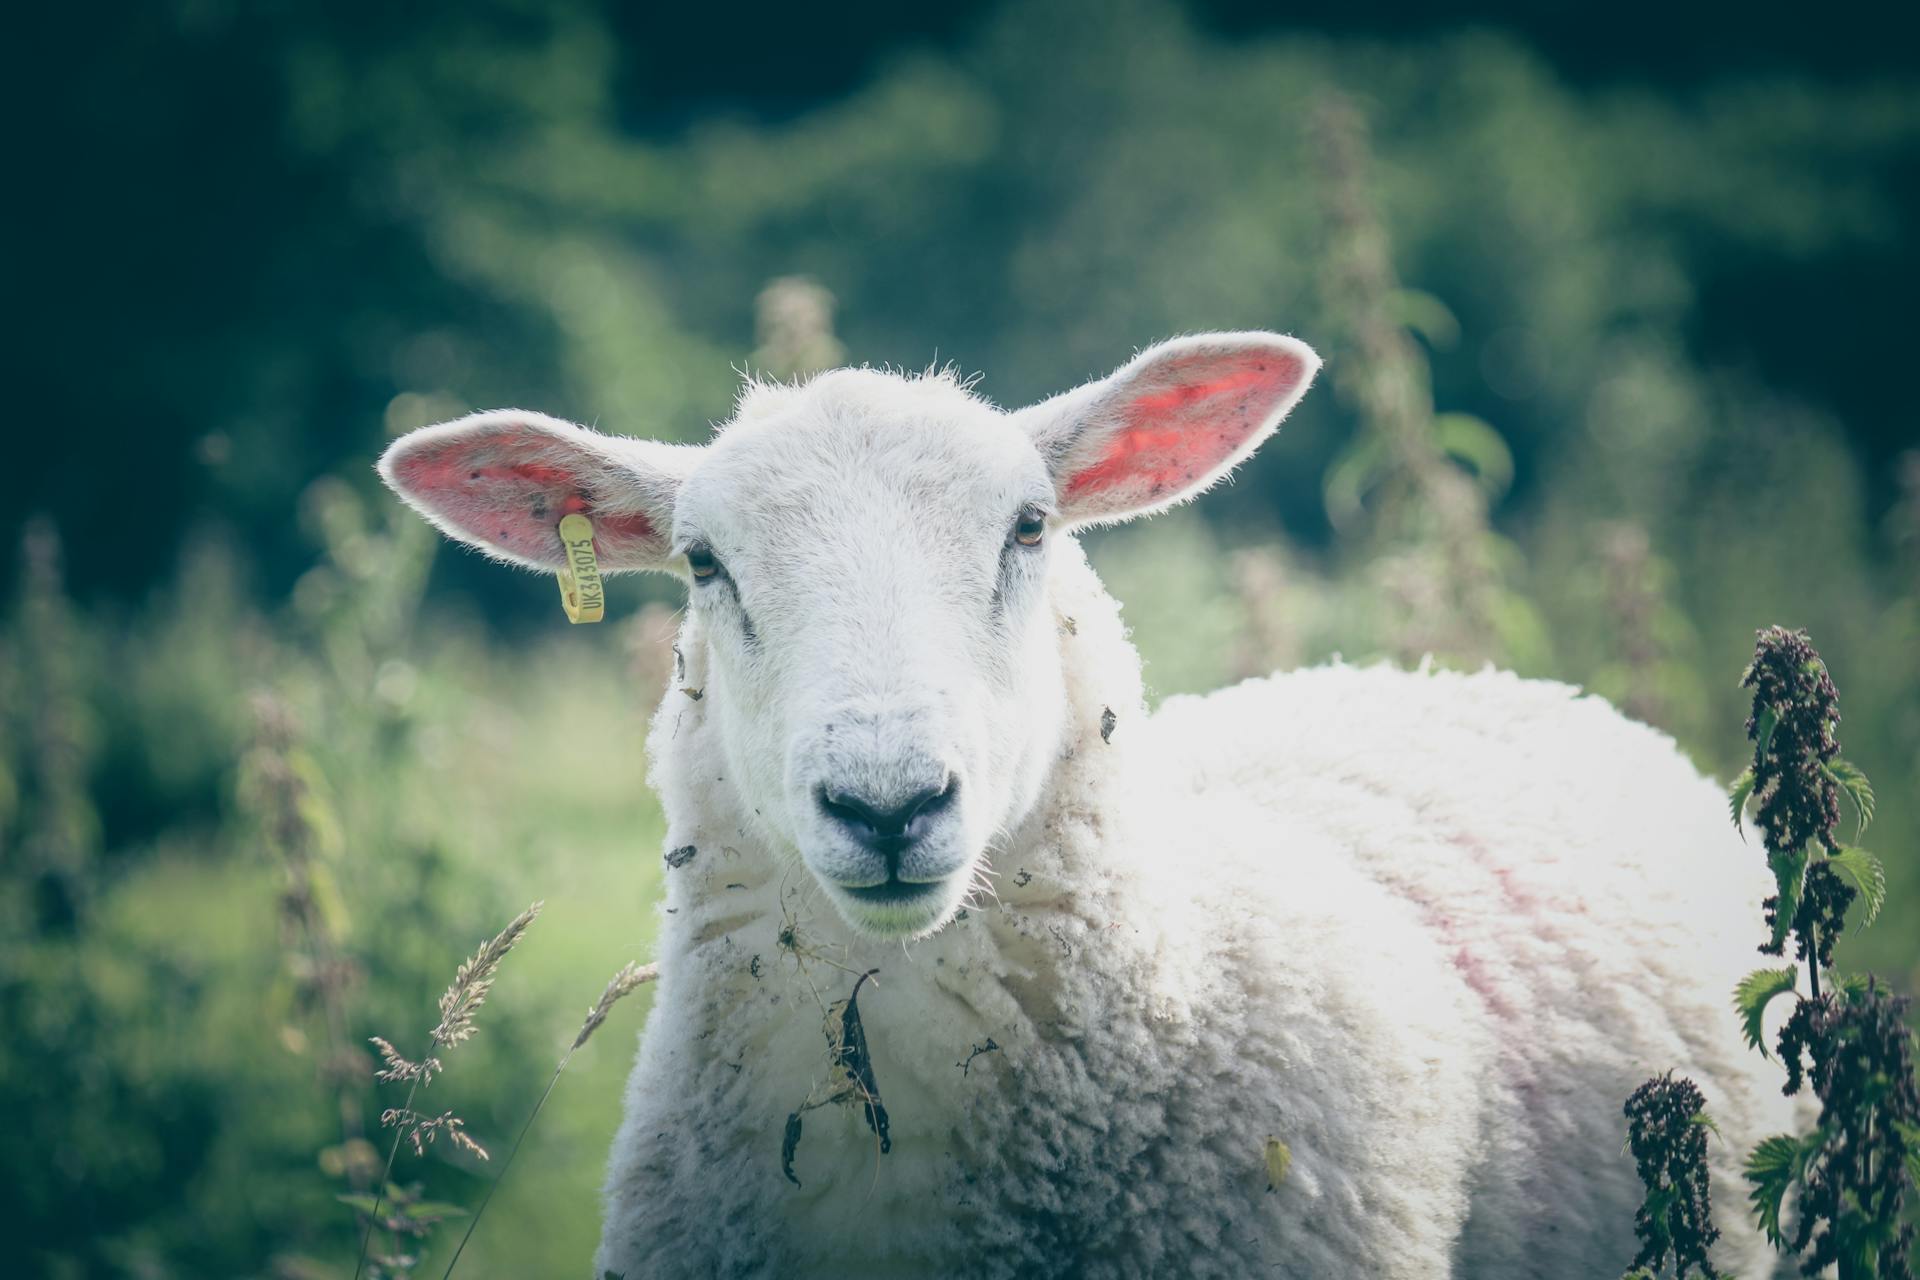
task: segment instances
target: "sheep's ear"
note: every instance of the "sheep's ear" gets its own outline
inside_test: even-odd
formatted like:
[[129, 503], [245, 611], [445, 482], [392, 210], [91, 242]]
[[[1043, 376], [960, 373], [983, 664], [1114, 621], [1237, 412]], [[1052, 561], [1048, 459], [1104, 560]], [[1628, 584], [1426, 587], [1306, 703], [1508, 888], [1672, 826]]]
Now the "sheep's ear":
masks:
[[536, 413], [501, 409], [414, 431], [392, 443], [377, 465], [382, 478], [406, 502], [447, 535], [506, 561], [544, 571], [564, 565], [557, 525], [566, 514], [582, 513], [593, 521], [597, 555], [603, 572], [666, 568], [676, 494], [700, 449], [605, 435]]
[[1305, 393], [1320, 363], [1313, 350], [1295, 339], [1268, 333], [1251, 332], [1200, 335], [1173, 340], [1149, 349], [1110, 376], [1019, 412], [1015, 418], [1028, 432], [1051, 470], [1063, 519], [1073, 523], [1110, 522], [1161, 509], [1194, 496], [1222, 478], [1268, 436]]

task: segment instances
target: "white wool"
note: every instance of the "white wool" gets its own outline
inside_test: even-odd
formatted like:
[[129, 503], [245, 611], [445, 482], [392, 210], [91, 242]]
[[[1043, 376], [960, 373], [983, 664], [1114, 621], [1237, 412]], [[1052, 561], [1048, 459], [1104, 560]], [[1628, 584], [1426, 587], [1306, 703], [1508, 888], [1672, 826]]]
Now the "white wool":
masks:
[[[1110, 599], [1074, 547], [1058, 546], [1050, 588], [1069, 685], [1071, 740], [1032, 818], [992, 853], [995, 892], [937, 935], [904, 947], [858, 936], [741, 820], [709, 737], [705, 704], [670, 692], [651, 733], [655, 783], [669, 807], [668, 848], [697, 852], [668, 873], [659, 985], [613, 1156], [597, 1276], [785, 1275], [1506, 1277], [1614, 1275], [1625, 1268], [1639, 1188], [1623, 1146], [1623, 1099], [1646, 1076], [1672, 1068], [1697, 1080], [1720, 1127], [1714, 1190], [1725, 1271], [1768, 1275], [1766, 1247], [1745, 1219], [1734, 1154], [1794, 1120], [1759, 1055], [1743, 1051], [1727, 997], [1752, 960], [1752, 915], [1765, 889], [1761, 859], [1728, 826], [1718, 793], [1663, 736], [1564, 686], [1511, 677], [1327, 666], [1144, 711], [1137, 660]], [[780, 1170], [785, 1119], [827, 1075], [822, 1008], [878, 968], [859, 1001], [893, 1144], [883, 1157], [857, 1106], [807, 1111], [790, 1184]], [[1289, 1177], [1269, 1192], [1262, 1153], [1270, 1135], [1292, 1151]], [[687, 687], [703, 684], [696, 616], [680, 637]], [[808, 960], [780, 942], [790, 928]]]
[[[1152, 347], [1107, 379], [1007, 414], [952, 379], [851, 369], [748, 391], [727, 430], [697, 449], [619, 440], [516, 410], [482, 414], [404, 437], [381, 462], [387, 482], [450, 535], [528, 567], [561, 564], [554, 520], [576, 511], [594, 520], [602, 567], [687, 573], [692, 600], [649, 746], [668, 825], [659, 983], [611, 1160], [596, 1278], [700, 1276], [1512, 1278], [1616, 1277], [1631, 1258], [1639, 1187], [1624, 1148], [1623, 1100], [1647, 1077], [1672, 1069], [1697, 1081], [1718, 1124], [1714, 1196], [1727, 1275], [1769, 1274], [1733, 1163], [1763, 1135], [1796, 1127], [1770, 1064], [1742, 1047], [1729, 999], [1752, 954], [1765, 861], [1730, 828], [1719, 794], [1665, 738], [1568, 687], [1513, 678], [1336, 666], [1293, 673], [1145, 711], [1138, 658], [1072, 531], [1188, 501], [1249, 455], [1307, 390], [1319, 361], [1302, 343], [1271, 334], [1211, 334]], [[855, 989], [890, 1148], [832, 1055]], [[1268, 1187], [1271, 1142], [1292, 1156], [1280, 1185]]]

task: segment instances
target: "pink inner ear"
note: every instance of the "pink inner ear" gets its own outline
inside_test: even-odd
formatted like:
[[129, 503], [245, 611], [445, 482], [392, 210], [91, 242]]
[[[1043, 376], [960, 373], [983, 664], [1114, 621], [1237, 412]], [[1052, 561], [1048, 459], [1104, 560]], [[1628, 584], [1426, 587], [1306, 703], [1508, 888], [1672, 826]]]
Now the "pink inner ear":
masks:
[[471, 441], [455, 441], [420, 449], [395, 461], [395, 478], [468, 536], [528, 560], [552, 562], [560, 557], [557, 524], [566, 514], [584, 514], [594, 521], [596, 550], [608, 556], [650, 540], [655, 532], [648, 518], [640, 512], [609, 513], [596, 510], [595, 498], [574, 470], [550, 460], [520, 460], [516, 455], [552, 453], [552, 439], [530, 431], [504, 431]]
[[1065, 488], [1069, 497], [1103, 494], [1126, 504], [1149, 504], [1200, 482], [1235, 454], [1265, 424], [1274, 407], [1297, 387], [1305, 370], [1301, 360], [1283, 353], [1262, 352], [1228, 357], [1209, 354], [1178, 359], [1151, 377], [1151, 387], [1132, 398], [1120, 411], [1121, 423], [1096, 460], [1073, 475]]

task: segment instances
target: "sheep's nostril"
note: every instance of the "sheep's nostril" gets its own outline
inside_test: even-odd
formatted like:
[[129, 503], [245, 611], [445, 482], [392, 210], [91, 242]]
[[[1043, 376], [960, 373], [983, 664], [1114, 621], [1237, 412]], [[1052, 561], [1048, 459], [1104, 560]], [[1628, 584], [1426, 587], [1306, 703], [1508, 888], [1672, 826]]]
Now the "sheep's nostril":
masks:
[[948, 808], [953, 802], [957, 789], [957, 777], [949, 775], [941, 789], [917, 797], [915, 806], [908, 820], [921, 817], [930, 817]]
[[832, 819], [843, 825], [857, 830], [873, 828], [869, 818], [871, 811], [865, 803], [845, 792], [831, 791], [822, 786], [816, 794], [821, 808]]
[[818, 802], [826, 814], [864, 840], [906, 844], [920, 837], [926, 821], [951, 805], [957, 790], [957, 779], [949, 776], [940, 787], [925, 789], [895, 803], [871, 800], [849, 791], [821, 787], [817, 793]]

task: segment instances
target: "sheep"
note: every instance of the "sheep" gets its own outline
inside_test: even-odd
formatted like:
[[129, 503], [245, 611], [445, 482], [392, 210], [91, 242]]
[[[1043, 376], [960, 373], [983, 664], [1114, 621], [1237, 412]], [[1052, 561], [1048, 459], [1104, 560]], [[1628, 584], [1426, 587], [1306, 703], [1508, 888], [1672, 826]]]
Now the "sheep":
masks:
[[560, 515], [588, 514], [603, 571], [664, 570], [688, 581], [675, 675], [650, 728], [651, 779], [667, 814], [661, 972], [610, 1160], [595, 1277], [762, 1276], [1584, 1277], [1623, 1270], [1640, 1191], [1622, 1145], [1621, 1103], [1636, 1083], [1670, 1067], [1701, 1083], [1718, 1124], [1713, 1186], [1725, 1273], [1768, 1275], [1767, 1246], [1744, 1216], [1735, 1155], [1794, 1119], [1735, 1029], [1728, 996], [1750, 953], [1745, 905], [1766, 892], [1763, 862], [1730, 828], [1719, 795], [1666, 738], [1569, 687], [1507, 675], [1328, 664], [1146, 709], [1139, 660], [1074, 531], [1165, 509], [1219, 482], [1275, 429], [1313, 381], [1318, 357], [1289, 336], [1225, 332], [1155, 345], [1110, 376], [1020, 411], [1000, 411], [950, 375], [839, 369], [793, 385], [748, 385], [730, 422], [701, 447], [610, 437], [530, 412], [491, 411], [406, 435], [380, 462], [390, 487], [452, 537], [525, 568], [558, 570]]

